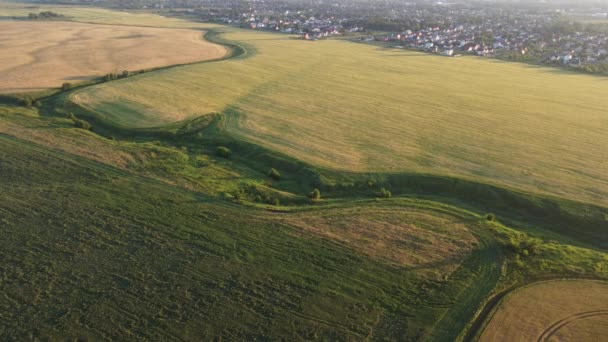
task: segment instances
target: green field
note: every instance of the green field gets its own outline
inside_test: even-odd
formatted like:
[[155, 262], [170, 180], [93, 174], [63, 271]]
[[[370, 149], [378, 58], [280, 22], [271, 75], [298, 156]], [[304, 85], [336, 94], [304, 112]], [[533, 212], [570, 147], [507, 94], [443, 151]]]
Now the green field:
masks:
[[[382, 339], [417, 339], [431, 330], [434, 319], [454, 306], [451, 293], [442, 288], [463, 292], [477, 277], [467, 277], [465, 282], [446, 282], [420, 275], [409, 267], [364, 254], [286, 223], [291, 218], [298, 220], [317, 212], [284, 215], [279, 219], [262, 211], [248, 209], [83, 159], [54, 151], [0, 134], [0, 150], [2, 174], [0, 212], [3, 230], [2, 250], [0, 314], [6, 324], [0, 324], [0, 336], [8, 340], [28, 338], [75, 339], [138, 338], [176, 340], [187, 338], [267, 339], [280, 337], [290, 339]], [[434, 214], [460, 222], [476, 230], [481, 227], [473, 215], [444, 214], [440, 205], [429, 203], [423, 208], [418, 203], [409, 224], [420, 225], [421, 229], [433, 229]], [[390, 219], [393, 211], [381, 211], [387, 204], [360, 204], [370, 222]], [[412, 205], [404, 201], [396, 211], [406, 214]], [[416, 235], [402, 235], [401, 240], [416, 239]], [[340, 209], [334, 209], [327, 214], [340, 215]], [[444, 229], [456, 223], [444, 222]]]
[[[25, 15], [34, 10], [54, 10], [75, 21], [149, 26], [208, 28], [214, 41], [235, 43], [232, 58], [152, 71], [116, 81], [92, 84], [38, 98], [39, 104], [25, 108], [17, 95], [0, 97], [0, 325], [0, 340], [292, 340], [453, 341], [479, 336], [494, 303], [507, 291], [546, 277], [608, 279], [608, 200], [604, 100], [604, 79], [517, 64], [470, 58], [451, 59], [342, 41], [305, 42], [285, 35], [266, 34], [160, 17], [148, 12], [135, 14], [90, 8], [26, 5], [0, 2], [0, 17]], [[312, 200], [306, 196], [317, 187], [322, 197]], [[90, 130], [75, 127], [84, 119], [93, 126]], [[218, 146], [231, 151], [230, 155], [218, 154]], [[585, 328], [574, 325], [568, 335]]]
[[156, 126], [212, 112], [222, 112], [226, 117], [226, 131], [234, 136], [286, 154], [312, 164], [343, 171], [416, 172], [457, 176], [595, 203], [607, 204], [608, 192], [608, 140], [604, 134], [608, 121], [603, 109], [608, 105], [608, 99], [603, 95], [607, 89], [604, 78], [569, 73], [559, 70], [469, 57], [452, 59], [335, 40], [312, 42], [297, 40], [290, 36], [220, 28], [221, 38], [244, 45], [250, 53], [238, 59], [181, 67], [109, 84], [88, 88], [72, 95], [72, 99], [116, 123], [127, 127]]

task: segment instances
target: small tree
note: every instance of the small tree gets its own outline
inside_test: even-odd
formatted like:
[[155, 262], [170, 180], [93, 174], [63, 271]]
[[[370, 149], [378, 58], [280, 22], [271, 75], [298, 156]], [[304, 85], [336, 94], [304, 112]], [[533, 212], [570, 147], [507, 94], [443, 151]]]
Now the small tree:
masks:
[[90, 130], [92, 127], [90, 123], [84, 120], [78, 119], [73, 119], [74, 126], [81, 129]]
[[63, 90], [61, 91], [66, 91], [72, 88], [72, 84], [68, 82], [64, 82], [66, 83], [63, 83], [61, 89]]
[[274, 168], [271, 168], [268, 173], [268, 176], [273, 179], [279, 181], [281, 177], [280, 173]]
[[127, 70], [123, 70], [121, 76], [124, 78], [131, 76], [130, 75], [129, 71]]
[[30, 96], [26, 96], [22, 98], [20, 102], [23, 106], [27, 107], [31, 107], [33, 105], [34, 101], [34, 99]]
[[104, 81], [108, 82], [109, 81], [116, 80], [118, 77], [119, 76], [115, 73], [108, 73], [103, 77]]
[[384, 189], [386, 188], [381, 188], [379, 193], [378, 194], [379, 197], [382, 198], [390, 198], [392, 197], [392, 193], [388, 190]]
[[315, 188], [311, 193], [309, 193], [308, 197], [313, 201], [317, 201], [321, 199], [321, 194], [319, 190]]
[[493, 213], [489, 213], [487, 214], [486, 215], [486, 220], [490, 222], [492, 222], [496, 221], [496, 218], [494, 214]]
[[217, 155], [224, 158], [229, 158], [231, 154], [231, 150], [228, 148], [224, 146], [218, 146], [216, 150], [216, 155]]

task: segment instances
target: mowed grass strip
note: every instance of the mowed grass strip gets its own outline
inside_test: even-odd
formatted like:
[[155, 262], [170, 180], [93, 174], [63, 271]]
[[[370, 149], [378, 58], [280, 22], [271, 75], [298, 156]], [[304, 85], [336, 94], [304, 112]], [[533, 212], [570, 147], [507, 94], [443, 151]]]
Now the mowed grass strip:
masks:
[[444, 275], [456, 269], [477, 243], [476, 239], [466, 226], [471, 223], [453, 216], [422, 210], [392, 206], [382, 207], [370, 206], [320, 210], [283, 216], [286, 223], [299, 228], [304, 232], [336, 241], [368, 256], [390, 262], [397, 266], [404, 266], [422, 274]]
[[160, 124], [210, 112], [223, 111], [227, 113], [227, 129], [231, 134], [317, 165], [340, 170], [394, 172], [409, 171], [449, 175], [490, 182], [602, 204], [608, 204], [608, 139], [604, 133], [608, 127], [606, 79], [546, 68], [468, 57], [450, 59], [443, 57], [334, 40], [309, 42], [288, 36], [224, 28], [223, 38], [233, 41], [243, 42], [254, 50], [250, 57], [182, 67], [88, 88], [76, 94], [75, 100], [125, 125], [139, 126], [142, 115], [150, 118], [146, 122]]
[[220, 58], [227, 53], [227, 48], [203, 40], [203, 32], [199, 30], [185, 30], [120, 26], [97, 25], [66, 22], [0, 21], [0, 29], [3, 48], [0, 52], [0, 93], [9, 93], [34, 91], [61, 86], [65, 82], [77, 82], [90, 79], [109, 73], [120, 73], [124, 70], [132, 71]]
[[481, 336], [480, 341], [498, 341], [502, 340], [523, 341], [549, 341], [554, 340], [565, 341], [569, 340], [592, 341], [605, 339], [608, 325], [608, 283], [599, 281], [579, 280], [562, 280], [541, 282], [519, 289], [505, 297], [486, 327]]

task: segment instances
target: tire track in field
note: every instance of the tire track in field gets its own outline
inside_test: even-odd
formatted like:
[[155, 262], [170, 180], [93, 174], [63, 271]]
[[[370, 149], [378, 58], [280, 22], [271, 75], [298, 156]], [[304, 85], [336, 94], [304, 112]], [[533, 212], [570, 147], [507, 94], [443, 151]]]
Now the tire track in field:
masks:
[[477, 258], [477, 268], [475, 271], [476, 279], [472, 281], [478, 286], [467, 286], [464, 291], [457, 295], [455, 299], [455, 303], [447, 310], [443, 314], [435, 323], [431, 329], [422, 339], [426, 341], [432, 340], [443, 341], [457, 340], [458, 335], [462, 333], [471, 317], [473, 317], [479, 305], [493, 290], [500, 279], [501, 271], [499, 264], [500, 259], [500, 253], [496, 245], [496, 242], [490, 234], [480, 229], [475, 232], [479, 239], [479, 246], [477, 251], [469, 258]]
[[608, 315], [608, 310], [595, 310], [593, 311], [583, 312], [569, 316], [554, 323], [543, 331], [539, 337], [538, 336], [537, 342], [542, 342], [546, 341], [556, 333], [560, 329], [569, 324], [575, 321], [586, 318], [591, 317], [604, 315]]

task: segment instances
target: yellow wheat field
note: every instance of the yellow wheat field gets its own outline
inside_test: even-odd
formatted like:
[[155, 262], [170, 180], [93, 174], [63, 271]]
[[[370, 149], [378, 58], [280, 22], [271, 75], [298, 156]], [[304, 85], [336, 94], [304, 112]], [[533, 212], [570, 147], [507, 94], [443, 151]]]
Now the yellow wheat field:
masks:
[[205, 41], [202, 37], [204, 32], [200, 30], [97, 25], [67, 22], [0, 21], [0, 93], [28, 92], [61, 86], [65, 82], [76, 82], [93, 78], [108, 73], [126, 70], [132, 71], [220, 58], [227, 52], [225, 47]]
[[542, 282], [520, 289], [507, 296], [500, 305], [482, 334], [480, 341], [604, 341], [608, 339], [608, 283], [596, 281], [573, 280]]

